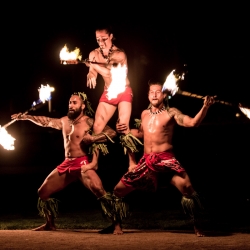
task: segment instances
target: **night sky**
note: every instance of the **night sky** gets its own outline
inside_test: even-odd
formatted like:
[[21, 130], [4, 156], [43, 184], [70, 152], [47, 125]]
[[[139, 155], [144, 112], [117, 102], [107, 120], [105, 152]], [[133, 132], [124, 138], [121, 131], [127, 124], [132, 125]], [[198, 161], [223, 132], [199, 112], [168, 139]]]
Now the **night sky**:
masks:
[[[27, 110], [37, 97], [37, 89], [46, 82], [55, 87], [56, 91], [53, 95], [53, 107], [63, 116], [67, 108], [67, 100], [72, 91], [85, 91], [89, 96], [95, 108], [103, 87], [102, 79], [98, 79], [98, 88], [94, 91], [86, 88], [86, 75], [89, 69], [84, 65], [72, 65], [68, 66], [60, 65], [59, 52], [66, 43], [71, 51], [76, 47], [80, 48], [83, 58], [87, 58], [90, 51], [97, 47], [95, 36], [95, 27], [101, 23], [106, 23], [112, 25], [116, 39], [114, 43], [125, 50], [128, 58], [129, 76], [134, 93], [134, 108], [133, 112], [137, 117], [147, 105], [147, 81], [153, 77], [165, 82], [166, 76], [174, 69], [188, 71], [185, 79], [180, 85], [180, 89], [203, 95], [217, 95], [218, 99], [236, 103], [241, 102], [246, 105], [250, 105], [246, 88], [248, 84], [249, 52], [249, 43], [248, 32], [249, 18], [246, 14], [246, 6], [240, 5], [193, 4], [180, 2], [151, 5], [144, 4], [138, 7], [130, 5], [126, 1], [123, 6], [111, 3], [104, 5], [85, 3], [81, 5], [69, 4], [65, 5], [47, 4], [45, 0], [34, 4], [19, 4], [6, 7], [9, 18], [2, 23], [2, 67], [1, 115], [0, 120], [1, 124], [9, 119], [10, 113]], [[181, 102], [185, 102], [189, 99], [176, 97]]]
[[[38, 97], [38, 87], [47, 83], [56, 88], [52, 96], [52, 114], [45, 106], [32, 114], [60, 117], [66, 115], [70, 94], [75, 91], [82, 91], [86, 92], [95, 110], [103, 88], [102, 78], [98, 77], [98, 84], [96, 90], [91, 90], [86, 87], [86, 76], [89, 70], [84, 64], [74, 65], [60, 65], [59, 52], [66, 43], [71, 51], [76, 47], [80, 48], [83, 58], [87, 58], [90, 51], [96, 48], [95, 27], [102, 23], [112, 24], [115, 37], [114, 44], [125, 50], [128, 60], [128, 74], [134, 94], [133, 107], [131, 119], [133, 125], [133, 118], [139, 118], [142, 110], [148, 106], [147, 92], [148, 88], [147, 81], [154, 78], [164, 81], [169, 73], [174, 69], [187, 72], [185, 78], [180, 84], [180, 89], [202, 95], [217, 95], [218, 99], [233, 103], [232, 107], [216, 104], [211, 107], [201, 129], [188, 131], [180, 130], [177, 149], [182, 153], [183, 163], [191, 164], [190, 148], [194, 147], [193, 152], [199, 152], [201, 160], [208, 159], [204, 166], [208, 168], [212, 162], [218, 165], [233, 163], [243, 166], [247, 163], [247, 149], [241, 145], [249, 141], [249, 120], [243, 115], [237, 119], [235, 113], [240, 112], [236, 105], [240, 102], [250, 108], [249, 87], [249, 17], [247, 5], [227, 3], [223, 5], [201, 2], [197, 4], [177, 1], [158, 4], [154, 0], [150, 5], [145, 2], [138, 7], [128, 2], [107, 2], [100, 4], [94, 1], [91, 5], [88, 1], [76, 5], [73, 0], [66, 5], [62, 2], [58, 5], [38, 0], [30, 5], [21, 2], [17, 4], [11, 3], [6, 4], [2, 11], [6, 12], [7, 18], [1, 21], [1, 49], [2, 54], [1, 73], [0, 124], [3, 125], [10, 121], [11, 114], [26, 111]], [[45, 130], [28, 122], [19, 122], [10, 126], [9, 130], [16, 139], [17, 150], [11, 152], [0, 148], [1, 162], [2, 167], [18, 158], [20, 163], [28, 165], [38, 161], [43, 165], [44, 153], [49, 157], [54, 157], [51, 164], [58, 164], [63, 158], [63, 154], [61, 134], [41, 132]], [[202, 100], [176, 95], [170, 101], [170, 106], [175, 106], [185, 113], [191, 116], [196, 114], [202, 106]], [[46, 139], [53, 142], [46, 148], [41, 146], [43, 141], [46, 145]], [[236, 155], [231, 162], [227, 157], [231, 153]], [[243, 150], [243, 156], [239, 164], [237, 157]], [[113, 128], [116, 117], [109, 122]], [[22, 152], [28, 152], [29, 158]], [[57, 142], [60, 147], [54, 147]]]

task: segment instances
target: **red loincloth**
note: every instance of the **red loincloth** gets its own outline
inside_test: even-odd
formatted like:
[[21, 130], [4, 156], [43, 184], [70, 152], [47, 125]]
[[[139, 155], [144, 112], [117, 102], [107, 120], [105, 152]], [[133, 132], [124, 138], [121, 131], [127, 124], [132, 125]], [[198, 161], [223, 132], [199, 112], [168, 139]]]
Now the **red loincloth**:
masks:
[[81, 156], [83, 157], [73, 158], [74, 159], [67, 158], [59, 165], [57, 167], [58, 172], [61, 174], [62, 174], [68, 171], [70, 174], [70, 172], [74, 172], [76, 173], [81, 172], [81, 166], [83, 165], [87, 165], [89, 162], [88, 156]]
[[108, 100], [107, 95], [108, 91], [106, 87], [105, 86], [102, 96], [100, 98], [99, 102], [103, 102], [114, 105], [118, 105], [119, 103], [123, 101], [132, 103], [133, 95], [133, 93], [131, 87], [126, 87], [125, 91], [117, 95], [117, 98], [114, 98], [110, 100]]
[[158, 153], [144, 154], [136, 167], [132, 172], [128, 172], [121, 178], [121, 182], [126, 186], [134, 187], [136, 189], [141, 189], [151, 191], [157, 190], [159, 173], [166, 173], [173, 174], [178, 173], [185, 172], [185, 170], [181, 165], [174, 155], [172, 151], [166, 151], [164, 152]]

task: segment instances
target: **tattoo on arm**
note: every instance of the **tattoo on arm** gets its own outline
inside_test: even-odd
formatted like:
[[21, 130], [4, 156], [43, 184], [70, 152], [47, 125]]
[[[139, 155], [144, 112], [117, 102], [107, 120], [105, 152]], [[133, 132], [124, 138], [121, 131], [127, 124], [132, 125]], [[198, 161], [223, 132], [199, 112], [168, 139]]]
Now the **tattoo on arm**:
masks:
[[183, 124], [183, 120], [185, 115], [181, 113], [180, 113], [176, 115], [176, 119], [178, 124], [182, 125]]
[[88, 118], [87, 117], [86, 122], [90, 128], [91, 129], [92, 129], [94, 122], [93, 118]]
[[168, 113], [170, 117], [174, 117], [175, 121], [176, 119], [177, 124], [182, 125], [183, 125], [184, 121], [184, 116], [185, 116], [182, 112], [175, 108], [171, 109], [168, 111]]
[[29, 120], [37, 125], [44, 127], [51, 127], [56, 129], [61, 130], [62, 128], [61, 120], [59, 119], [52, 118], [43, 116], [34, 116], [28, 115], [25, 117], [28, 121]]

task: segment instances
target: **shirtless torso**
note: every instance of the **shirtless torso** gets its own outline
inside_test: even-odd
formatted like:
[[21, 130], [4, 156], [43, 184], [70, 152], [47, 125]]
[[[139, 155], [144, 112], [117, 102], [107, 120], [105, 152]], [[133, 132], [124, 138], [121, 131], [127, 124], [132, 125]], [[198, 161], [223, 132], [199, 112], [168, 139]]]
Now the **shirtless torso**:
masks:
[[[198, 220], [200, 208], [195, 202], [199, 201], [199, 197], [192, 186], [189, 176], [179, 163], [175, 158], [172, 152], [173, 147], [172, 143], [173, 131], [175, 124], [186, 127], [191, 127], [198, 126], [205, 117], [209, 107], [214, 103], [214, 99], [208, 96], [204, 98], [204, 103], [202, 107], [195, 117], [191, 117], [182, 113], [182, 112], [175, 108], [166, 109], [163, 102], [166, 97], [166, 94], [162, 92], [162, 84], [157, 82], [150, 85], [148, 96], [151, 106], [149, 109], [143, 111], [141, 115], [141, 124], [139, 129], [132, 129], [131, 132], [138, 138], [144, 139], [144, 155], [137, 166], [131, 169], [124, 175], [116, 186], [114, 192], [117, 197], [123, 197], [132, 191], [140, 187], [152, 186], [157, 184], [158, 172], [167, 171], [172, 173], [172, 177], [170, 183], [176, 187], [183, 195], [182, 202], [183, 207], [186, 209], [188, 205], [192, 204], [192, 211], [189, 210], [190, 214], [194, 221], [195, 234], [198, 236], [204, 236], [200, 228], [199, 220]], [[117, 131], [122, 130], [126, 128], [126, 124], [117, 124]], [[120, 223], [113, 222], [116, 231], [121, 230]]]
[[[42, 127], [50, 127], [55, 129], [62, 130], [63, 140], [64, 140], [65, 160], [52, 171], [46, 178], [38, 190], [39, 198], [44, 204], [49, 201], [52, 194], [61, 190], [71, 183], [79, 179], [83, 184], [87, 188], [98, 198], [102, 197], [106, 194], [101, 181], [95, 170], [97, 169], [97, 164], [98, 152], [95, 153], [91, 162], [89, 162], [88, 155], [88, 145], [94, 142], [101, 142], [106, 141], [106, 137], [104, 134], [96, 136], [89, 135], [89, 132], [94, 122], [92, 118], [84, 115], [84, 111], [85, 105], [82, 99], [77, 95], [73, 94], [69, 100], [69, 108], [68, 115], [61, 118], [53, 118], [42, 116], [37, 116], [17, 114], [12, 115], [12, 119], [23, 120], [28, 120]], [[53, 213], [47, 211], [45, 216], [46, 220], [46, 224], [34, 229], [35, 231], [48, 230], [56, 230]], [[107, 135], [112, 138], [116, 135], [115, 131], [107, 126], [105, 126], [104, 130]]]

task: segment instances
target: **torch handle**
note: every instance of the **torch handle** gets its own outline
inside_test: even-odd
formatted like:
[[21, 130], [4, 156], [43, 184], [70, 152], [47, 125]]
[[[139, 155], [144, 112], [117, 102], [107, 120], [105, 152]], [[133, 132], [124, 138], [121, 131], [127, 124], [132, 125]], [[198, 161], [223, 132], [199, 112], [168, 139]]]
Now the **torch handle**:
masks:
[[6, 128], [18, 120], [15, 119], [11, 121], [3, 126], [3, 128]]
[[[189, 92], [180, 90], [179, 89], [177, 93], [182, 95], [196, 98], [200, 99], [204, 99], [206, 97], [204, 96], [199, 95]], [[215, 102], [220, 103], [226, 105], [233, 106], [233, 104], [231, 103], [220, 100], [215, 100]], [[214, 97], [216, 97], [215, 95]]]
[[82, 61], [79, 62], [83, 63], [87, 63], [96, 64], [102, 65], [106, 65], [108, 64], [104, 63], [93, 61], [88, 60], [90, 59], [86, 59]]
[[[13, 119], [13, 120], [4, 125], [3, 128], [6, 128], [12, 124], [17, 121], [17, 119]], [[26, 115], [29, 111], [27, 111], [22, 114], [20, 116]]]

